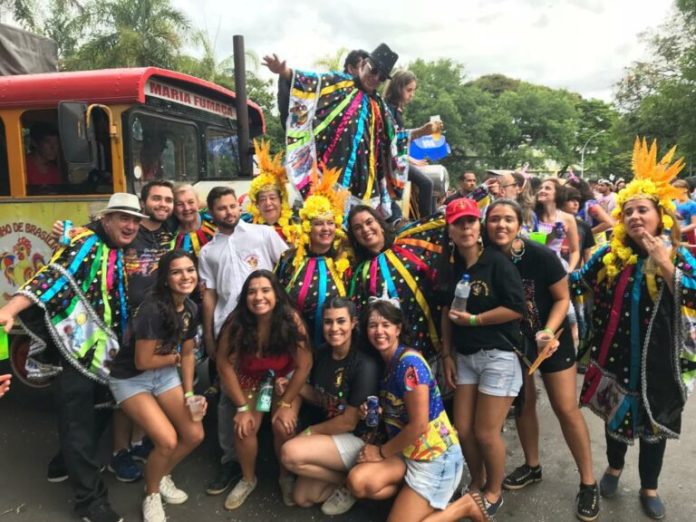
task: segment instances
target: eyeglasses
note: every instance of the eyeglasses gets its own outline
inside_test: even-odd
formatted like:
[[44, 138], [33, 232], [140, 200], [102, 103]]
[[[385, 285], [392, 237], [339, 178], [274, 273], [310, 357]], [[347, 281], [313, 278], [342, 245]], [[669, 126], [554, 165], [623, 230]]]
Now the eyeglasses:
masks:
[[374, 76], [378, 76], [379, 82], [383, 82], [387, 80], [387, 75], [380, 71], [379, 70], [373, 63], [366, 59], [365, 64], [369, 73]]

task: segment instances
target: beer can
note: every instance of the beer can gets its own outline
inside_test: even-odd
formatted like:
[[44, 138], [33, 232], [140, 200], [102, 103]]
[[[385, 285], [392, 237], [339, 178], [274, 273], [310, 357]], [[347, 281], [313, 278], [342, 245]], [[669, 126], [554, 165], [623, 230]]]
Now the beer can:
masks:
[[60, 240], [60, 244], [65, 245], [70, 245], [70, 232], [73, 227], [73, 222], [70, 220], [63, 220], [63, 231]]
[[376, 396], [367, 396], [367, 414], [365, 422], [368, 427], [375, 427], [379, 425], [379, 398]]

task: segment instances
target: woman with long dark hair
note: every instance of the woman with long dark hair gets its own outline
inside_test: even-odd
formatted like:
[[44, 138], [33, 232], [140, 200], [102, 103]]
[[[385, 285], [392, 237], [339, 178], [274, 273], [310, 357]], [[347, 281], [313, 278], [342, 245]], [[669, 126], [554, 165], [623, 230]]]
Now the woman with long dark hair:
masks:
[[326, 303], [323, 309], [322, 326], [326, 347], [317, 351], [309, 382], [302, 387], [301, 396], [314, 412], [313, 421], [301, 434], [284, 444], [281, 455], [282, 462], [287, 468], [298, 476], [294, 491], [294, 501], [303, 508], [322, 502], [322, 513], [329, 515], [337, 515], [347, 512], [356, 500], [343, 485], [348, 471], [355, 465], [359, 453], [367, 440], [371, 440], [376, 433], [360, 421], [358, 409], [368, 396], [376, 394], [379, 377], [379, 367], [374, 357], [365, 353], [358, 345], [356, 308], [353, 302], [340, 297], [334, 297]]
[[577, 226], [574, 217], [560, 209], [565, 200], [564, 193], [564, 188], [556, 178], [550, 178], [543, 181], [536, 194], [536, 204], [535, 211], [537, 218], [535, 231], [546, 234], [546, 245], [550, 248], [562, 259], [562, 250], [567, 244], [568, 260], [562, 261], [567, 271], [572, 271], [578, 266], [580, 255]]
[[[577, 404], [575, 352], [567, 315], [570, 302], [568, 280], [565, 270], [556, 254], [547, 247], [519, 236], [522, 220], [522, 210], [514, 200], [500, 199], [489, 205], [486, 214], [486, 234], [485, 241], [510, 258], [517, 268], [522, 280], [527, 310], [522, 324], [523, 344], [529, 360], [536, 360], [538, 347], [537, 340], [557, 335], [558, 339], [546, 349], [550, 355], [539, 367], [552, 408], [559, 421], [566, 442], [572, 454], [580, 474], [580, 485], [576, 500], [576, 516], [583, 521], [593, 521], [599, 515], [599, 494], [592, 467], [591, 449], [588, 428]], [[503, 480], [503, 489], [517, 490], [542, 479], [539, 449], [539, 423], [536, 412], [536, 392], [534, 376], [524, 371], [524, 400], [521, 410], [516, 417], [517, 430], [526, 461]], [[551, 197], [552, 188], [547, 188], [546, 198]]]
[[[413, 72], [406, 70], [400, 70], [395, 72], [384, 87], [383, 96], [385, 102], [396, 122], [397, 135], [402, 139], [410, 141], [442, 130], [442, 122], [429, 122], [415, 129], [406, 129], [403, 113], [406, 107], [412, 101], [417, 89], [417, 78]], [[425, 160], [418, 160], [409, 156], [406, 159], [408, 163], [408, 178], [418, 189], [418, 203], [421, 217], [429, 216], [433, 211], [433, 181], [419, 168], [428, 164]]]
[[[234, 443], [243, 476], [227, 497], [224, 507], [229, 510], [239, 508], [256, 486], [256, 459], [258, 451], [257, 435], [265, 412], [257, 411], [257, 400], [261, 386], [272, 371], [275, 378], [290, 378], [283, 394], [274, 393], [271, 406], [272, 424], [276, 454], [280, 456], [280, 447], [295, 434], [298, 413], [301, 401], [299, 393], [309, 374], [312, 364], [312, 356], [305, 325], [273, 273], [267, 270], [256, 270], [249, 275], [242, 288], [237, 305], [226, 321], [220, 333], [217, 354], [217, 365], [227, 393], [238, 409], [234, 419]], [[285, 505], [294, 505], [292, 498], [293, 478], [281, 464], [279, 481]]]
[[[169, 504], [179, 504], [187, 501], [188, 495], [176, 487], [170, 475], [175, 466], [203, 441], [204, 433], [201, 420], [195, 420], [187, 405], [193, 398], [193, 382], [195, 362], [193, 350], [193, 340], [197, 327], [197, 306], [188, 298], [197, 286], [198, 279], [194, 256], [190, 253], [175, 249], [163, 255], [158, 264], [156, 283], [149, 297], [144, 300], [132, 317], [125, 334], [123, 346], [116, 356], [111, 371], [109, 385], [113, 395], [123, 411], [139, 426], [143, 429], [154, 445], [145, 466], [146, 497], [143, 503], [143, 517], [146, 522], [164, 522], [166, 517], [162, 505], [162, 500]], [[182, 367], [180, 377], [177, 366]]]

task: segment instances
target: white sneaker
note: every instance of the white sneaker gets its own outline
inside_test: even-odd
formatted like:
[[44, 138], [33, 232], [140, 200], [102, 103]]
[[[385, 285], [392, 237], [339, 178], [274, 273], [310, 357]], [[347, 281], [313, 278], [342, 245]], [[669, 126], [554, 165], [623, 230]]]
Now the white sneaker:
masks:
[[163, 507], [161, 497], [159, 493], [153, 493], [146, 496], [143, 502], [142, 511], [143, 509], [143, 518], [144, 522], [166, 522], [166, 516]]
[[257, 483], [257, 479], [254, 479], [253, 483], [247, 482], [243, 477], [229, 493], [224, 504], [225, 509], [229, 510], [233, 510], [241, 506], [256, 487]]
[[346, 487], [338, 487], [334, 492], [321, 506], [321, 511], [326, 515], [334, 516], [343, 514], [350, 510], [355, 503], [357, 501]]
[[182, 504], [188, 499], [188, 495], [182, 490], [176, 487], [170, 475], [165, 475], [160, 482], [160, 495], [165, 502], [169, 504]]
[[284, 476], [279, 477], [279, 483], [281, 491], [282, 497], [283, 502], [285, 506], [292, 507], [296, 505], [293, 497], [293, 493], [295, 482], [295, 477], [289, 474]]

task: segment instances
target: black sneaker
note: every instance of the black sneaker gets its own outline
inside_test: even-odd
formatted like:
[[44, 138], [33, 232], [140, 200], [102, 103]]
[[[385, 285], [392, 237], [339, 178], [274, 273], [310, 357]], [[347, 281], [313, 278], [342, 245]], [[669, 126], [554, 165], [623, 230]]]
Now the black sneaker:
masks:
[[148, 437], [144, 437], [140, 443], [136, 445], [131, 445], [129, 452], [131, 457], [134, 461], [138, 461], [142, 463], [146, 463], [149, 455], [154, 448], [154, 445]]
[[505, 490], [519, 490], [530, 484], [542, 481], [542, 469], [540, 465], [534, 468], [529, 466], [525, 463], [517, 468], [504, 479], [502, 485]]
[[107, 469], [114, 474], [117, 480], [128, 483], [130, 482], [134, 482], [143, 478], [143, 473], [142, 471], [135, 462], [127, 449], [122, 449], [115, 455], [111, 459]]
[[85, 522], [123, 522], [123, 518], [111, 509], [110, 505], [108, 503], [104, 502], [95, 505], [89, 508], [82, 516], [82, 520]]
[[206, 485], [206, 494], [213, 496], [218, 495], [226, 491], [231, 486], [233, 482], [237, 482], [242, 476], [240, 465], [236, 462], [233, 461], [220, 465], [218, 472], [214, 479]]
[[51, 460], [48, 465], [47, 476], [47, 481], [54, 483], [59, 483], [64, 481], [68, 479], [68, 474], [67, 469], [62, 456], [62, 453], [57, 453]]
[[599, 493], [599, 488], [597, 483], [590, 485], [581, 484], [576, 499], [576, 515], [578, 519], [587, 522], [591, 522], [598, 518], [600, 506]]

